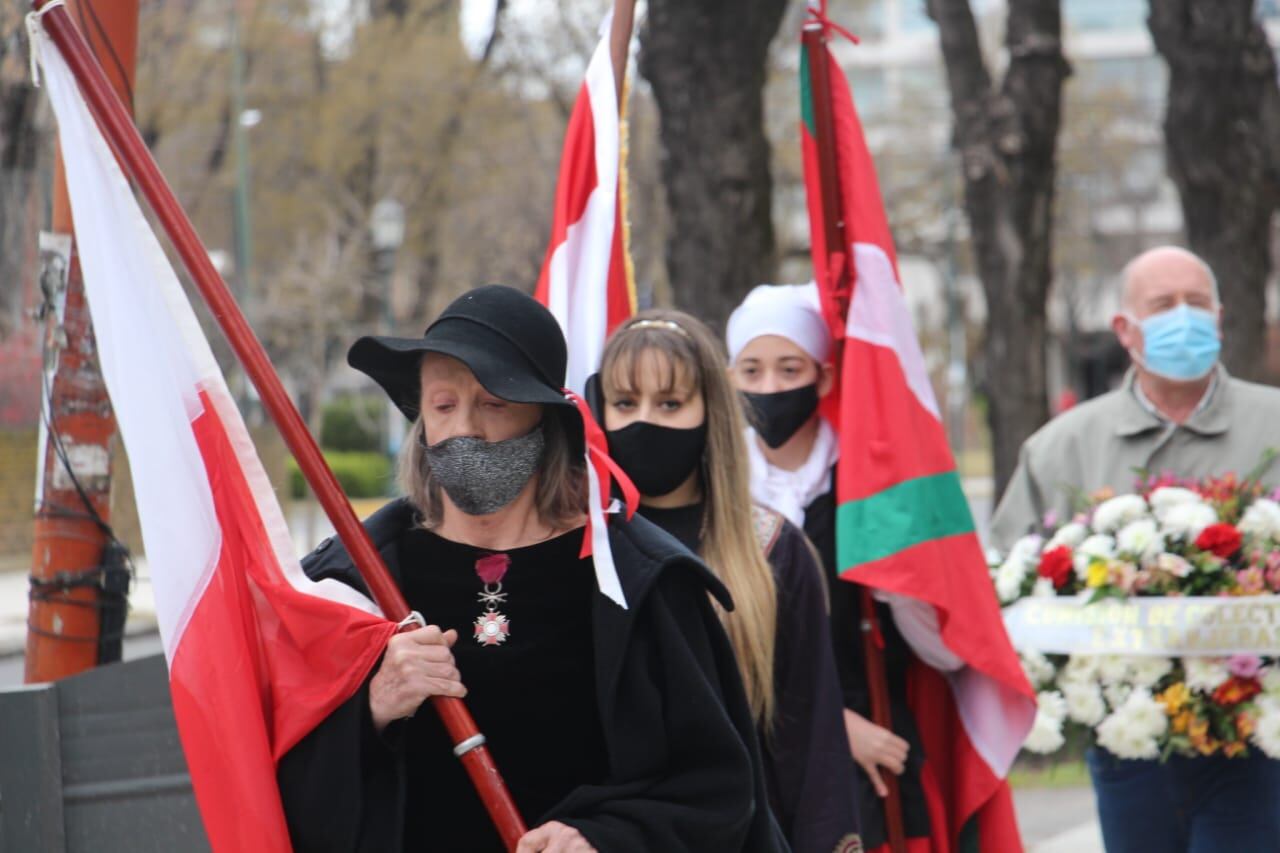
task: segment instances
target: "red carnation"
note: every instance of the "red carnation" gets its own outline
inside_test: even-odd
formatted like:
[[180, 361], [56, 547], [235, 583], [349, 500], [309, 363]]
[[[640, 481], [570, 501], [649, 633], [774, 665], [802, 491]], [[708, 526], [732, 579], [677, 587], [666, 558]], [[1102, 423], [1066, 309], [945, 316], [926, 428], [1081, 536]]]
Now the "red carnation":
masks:
[[1261, 687], [1259, 681], [1253, 678], [1242, 678], [1238, 676], [1233, 676], [1215, 690], [1212, 697], [1215, 703], [1224, 706], [1233, 706], [1246, 701], [1252, 698], [1261, 692]]
[[1037, 571], [1040, 576], [1050, 579], [1055, 589], [1061, 589], [1069, 582], [1073, 568], [1073, 559], [1071, 549], [1064, 545], [1045, 551], [1041, 556]]
[[1215, 523], [1205, 528], [1197, 538], [1194, 544], [1200, 550], [1210, 552], [1223, 559], [1229, 558], [1240, 550], [1242, 546], [1242, 535], [1233, 525], [1225, 523]]

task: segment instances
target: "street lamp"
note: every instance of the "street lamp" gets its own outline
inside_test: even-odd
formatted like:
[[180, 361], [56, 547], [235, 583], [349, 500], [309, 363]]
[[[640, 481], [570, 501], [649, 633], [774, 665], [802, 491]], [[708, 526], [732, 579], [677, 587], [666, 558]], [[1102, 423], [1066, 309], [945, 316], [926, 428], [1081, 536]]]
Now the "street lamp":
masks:
[[[392, 287], [396, 256], [404, 241], [406, 230], [404, 206], [396, 199], [388, 197], [376, 202], [371, 211], [369, 221], [369, 233], [375, 271], [381, 286], [382, 302], [381, 321], [382, 331], [387, 334], [394, 331]], [[399, 450], [402, 438], [402, 429], [399, 410], [389, 399], [386, 415], [386, 450], [393, 459]]]

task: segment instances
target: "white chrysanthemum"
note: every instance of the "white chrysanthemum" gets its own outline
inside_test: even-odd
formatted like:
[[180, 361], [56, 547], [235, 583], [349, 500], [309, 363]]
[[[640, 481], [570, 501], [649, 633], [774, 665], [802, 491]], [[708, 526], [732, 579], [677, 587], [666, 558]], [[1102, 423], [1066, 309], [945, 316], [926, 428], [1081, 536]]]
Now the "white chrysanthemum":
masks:
[[1056, 751], [1061, 748], [1065, 741], [1062, 729], [1063, 721], [1054, 719], [1042, 712], [1037, 712], [1033, 725], [1023, 745], [1026, 750], [1039, 754], [1048, 754]]
[[1058, 529], [1044, 546], [1044, 550], [1048, 551], [1054, 548], [1064, 546], [1074, 549], [1080, 545], [1089, 535], [1089, 530], [1084, 524], [1077, 522], [1071, 522]]
[[988, 547], [985, 551], [986, 562], [994, 575], [994, 569], [1002, 562], [1002, 556], [999, 550], [993, 547]]
[[995, 583], [998, 598], [1002, 604], [1010, 604], [1020, 596], [1023, 583], [1028, 573], [1027, 566], [1021, 561], [1010, 558], [1003, 563], [996, 572]]
[[1124, 711], [1116, 711], [1096, 726], [1097, 744], [1118, 757], [1128, 759], [1152, 759], [1157, 757], [1159, 750], [1156, 738], [1144, 732], [1134, 721], [1131, 714]]
[[1155, 562], [1154, 568], [1172, 575], [1178, 578], [1186, 578], [1194, 569], [1192, 564], [1184, 558], [1178, 555], [1166, 552], [1159, 555]]
[[1177, 487], [1161, 487], [1152, 492], [1148, 499], [1150, 505], [1153, 512], [1158, 519], [1162, 519], [1167, 512], [1174, 507], [1179, 505], [1205, 503], [1203, 497], [1193, 490]]
[[1023, 670], [1031, 684], [1036, 687], [1047, 684], [1053, 681], [1056, 671], [1054, 666], [1045, 655], [1037, 651], [1026, 651], [1019, 654]]
[[1067, 707], [1066, 702], [1062, 694], [1055, 690], [1045, 690], [1037, 693], [1037, 704], [1038, 712], [1044, 714], [1060, 723], [1067, 715]]
[[1143, 563], [1155, 560], [1165, 548], [1164, 537], [1160, 534], [1156, 522], [1151, 519], [1140, 519], [1125, 526], [1117, 533], [1116, 542], [1118, 551], [1131, 556]]
[[1096, 683], [1081, 681], [1067, 681], [1059, 683], [1067, 706], [1068, 717], [1075, 722], [1089, 726], [1096, 726], [1106, 714], [1106, 707], [1101, 691]]
[[1280, 759], [1280, 704], [1273, 702], [1259, 702], [1258, 707], [1258, 715], [1252, 736], [1252, 740], [1269, 758]]
[[1117, 683], [1103, 686], [1103, 693], [1108, 705], [1112, 709], [1116, 709], [1122, 706], [1129, 696], [1133, 689], [1132, 685], [1127, 683]]
[[1182, 539], [1187, 542], [1193, 542], [1204, 529], [1218, 521], [1218, 515], [1211, 505], [1202, 503], [1177, 505], [1169, 509], [1161, 520], [1161, 526], [1164, 534], [1171, 539]]
[[1093, 684], [1097, 682], [1100, 661], [1098, 655], [1071, 655], [1062, 670], [1060, 680], [1082, 683]]
[[996, 595], [1000, 600], [1001, 605], [1010, 605], [1015, 602], [1023, 591], [1023, 579], [1027, 577], [1027, 570], [1015, 562], [1004, 562], [996, 572]]
[[1237, 526], [1243, 535], [1259, 539], [1280, 539], [1280, 503], [1264, 498], [1260, 498], [1252, 503], [1246, 511]]
[[1230, 678], [1230, 671], [1226, 660], [1222, 658], [1204, 657], [1190, 657], [1182, 660], [1186, 676], [1185, 681], [1189, 689], [1206, 693], [1210, 693]]
[[1112, 559], [1116, 554], [1116, 545], [1115, 540], [1111, 535], [1097, 534], [1086, 538], [1077, 548], [1073, 556], [1073, 567], [1078, 578], [1084, 580], [1087, 576], [1088, 565], [1092, 559]]
[[1118, 710], [1127, 716], [1129, 724], [1139, 733], [1148, 736], [1157, 737], [1164, 734], [1168, 727], [1168, 718], [1163, 706], [1154, 699], [1150, 691], [1144, 688], [1135, 688], [1129, 695]]
[[1130, 673], [1130, 663], [1133, 659], [1126, 656], [1110, 654], [1100, 656], [1098, 662], [1098, 676], [1103, 685], [1113, 685], [1127, 681]]
[[1264, 692], [1269, 695], [1280, 697], [1280, 667], [1273, 665], [1264, 668], [1258, 676]]
[[1031, 597], [1042, 598], [1051, 598], [1056, 596], [1056, 591], [1051, 580], [1045, 577], [1038, 577], [1033, 586], [1031, 592]]
[[1015, 542], [1005, 562], [1018, 560], [1027, 565], [1037, 564], [1043, 541], [1041, 536], [1033, 534], [1022, 537]]
[[1129, 665], [1132, 683], [1136, 686], [1151, 688], [1172, 670], [1173, 662], [1170, 658], [1145, 656], [1141, 657], [1130, 657]]
[[1109, 499], [1098, 506], [1094, 511], [1092, 522], [1093, 530], [1099, 533], [1113, 534], [1129, 523], [1149, 516], [1147, 504], [1140, 495], [1126, 494]]

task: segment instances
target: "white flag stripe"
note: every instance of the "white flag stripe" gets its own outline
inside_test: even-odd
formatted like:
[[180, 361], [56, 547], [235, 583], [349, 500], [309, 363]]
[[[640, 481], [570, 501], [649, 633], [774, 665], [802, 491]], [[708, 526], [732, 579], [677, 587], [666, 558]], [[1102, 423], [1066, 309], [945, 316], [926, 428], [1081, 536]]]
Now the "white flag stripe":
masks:
[[849, 309], [846, 336], [890, 349], [896, 355], [908, 386], [922, 406], [941, 421], [941, 415], [914, 328], [910, 312], [890, 259], [881, 247], [868, 243], [856, 243], [852, 245], [857, 274], [852, 303]]

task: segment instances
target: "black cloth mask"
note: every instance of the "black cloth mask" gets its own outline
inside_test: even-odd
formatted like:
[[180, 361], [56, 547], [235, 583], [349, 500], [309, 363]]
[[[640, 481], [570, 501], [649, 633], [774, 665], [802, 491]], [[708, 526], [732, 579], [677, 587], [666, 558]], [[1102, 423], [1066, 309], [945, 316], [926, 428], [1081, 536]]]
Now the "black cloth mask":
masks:
[[459, 510], [468, 515], [487, 515], [498, 511], [514, 501], [538, 469], [544, 449], [544, 430], [539, 426], [527, 434], [503, 441], [491, 442], [472, 436], [456, 436], [426, 447], [425, 453], [431, 474]]
[[749, 406], [748, 419], [766, 445], [773, 449], [781, 447], [810, 419], [817, 409], [819, 401], [816, 382], [796, 389], [770, 393], [743, 393]]
[[698, 466], [702, 458], [706, 442], [706, 422], [694, 428], [671, 428], [644, 421], [638, 421], [621, 429], [606, 431], [609, 453], [628, 476], [643, 496], [656, 497], [668, 494], [680, 486]]

